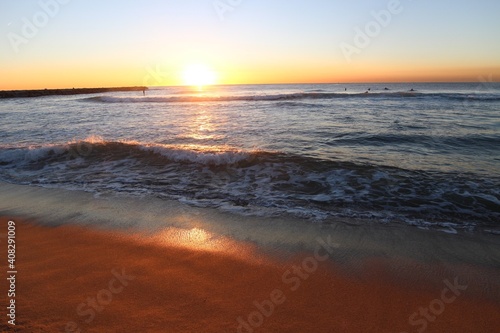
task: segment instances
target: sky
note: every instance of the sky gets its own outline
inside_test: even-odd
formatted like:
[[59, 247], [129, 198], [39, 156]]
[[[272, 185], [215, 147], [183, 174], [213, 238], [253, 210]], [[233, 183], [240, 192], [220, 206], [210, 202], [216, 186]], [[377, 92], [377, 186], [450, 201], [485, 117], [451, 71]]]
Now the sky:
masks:
[[214, 84], [390, 82], [477, 81], [479, 77], [491, 77], [497, 82], [500, 78], [500, 46], [498, 34], [500, 30], [500, 0], [465, 0], [360, 0], [356, 1], [324, 0], [35, 0], [0, 0], [0, 90], [88, 87], [150, 86], [186, 84], [186, 72], [196, 66], [212, 74]]

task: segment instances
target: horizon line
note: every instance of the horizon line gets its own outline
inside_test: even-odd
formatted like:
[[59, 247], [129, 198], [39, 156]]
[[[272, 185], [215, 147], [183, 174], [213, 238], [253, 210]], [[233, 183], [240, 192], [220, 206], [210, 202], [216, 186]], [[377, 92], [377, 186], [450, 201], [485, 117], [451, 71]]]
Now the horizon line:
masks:
[[[361, 82], [301, 82], [289, 83], [291, 82], [283, 83], [280, 82], [276, 83], [236, 83], [216, 84], [206, 85], [206, 87], [213, 86], [232, 86], [255, 85], [319, 85], [364, 84], [428, 84], [437, 83], [448, 84], [471, 83], [469, 84], [478, 83], [484, 83], [480, 81], [365, 81]], [[192, 87], [189, 85], [157, 85], [147, 86], [141, 85], [119, 86], [113, 85], [115, 86], [101, 86], [83, 87], [45, 88], [23, 89], [6, 89], [0, 90], [1, 92], [18, 91], [32, 91], [55, 90], [87, 89], [102, 89], [135, 88], [141, 87], [150, 88], [166, 88], [173, 87], [171, 88], [184, 87]], [[494, 80], [485, 83], [500, 83], [500, 80]]]

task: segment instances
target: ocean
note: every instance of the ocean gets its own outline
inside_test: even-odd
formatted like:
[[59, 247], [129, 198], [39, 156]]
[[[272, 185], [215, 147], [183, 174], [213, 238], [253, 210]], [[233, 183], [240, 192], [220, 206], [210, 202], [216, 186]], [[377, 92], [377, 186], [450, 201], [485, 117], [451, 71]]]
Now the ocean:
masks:
[[191, 206], [215, 208], [239, 216], [302, 218], [304, 223], [335, 223], [344, 218], [366, 223], [410, 225], [426, 229], [437, 229], [452, 233], [461, 231], [500, 234], [500, 83], [423, 83], [255, 85], [212, 86], [202, 90], [186, 87], [151, 87], [143, 97], [143, 92], [111, 92], [103, 94], [0, 99], [0, 181], [13, 184], [91, 192], [95, 197], [120, 196], [174, 200]]

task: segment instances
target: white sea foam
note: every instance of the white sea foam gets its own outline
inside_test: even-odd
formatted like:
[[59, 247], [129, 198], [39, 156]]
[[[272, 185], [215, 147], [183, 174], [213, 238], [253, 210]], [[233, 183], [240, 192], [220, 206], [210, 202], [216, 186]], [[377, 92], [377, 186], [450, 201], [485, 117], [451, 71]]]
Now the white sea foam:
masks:
[[219, 147], [189, 147], [192, 149], [184, 149], [176, 147], [171, 147], [164, 145], [157, 145], [147, 144], [147, 145], [140, 146], [140, 150], [153, 152], [176, 162], [191, 162], [208, 165], [222, 165], [233, 164], [247, 159], [252, 155], [248, 153], [229, 148]]

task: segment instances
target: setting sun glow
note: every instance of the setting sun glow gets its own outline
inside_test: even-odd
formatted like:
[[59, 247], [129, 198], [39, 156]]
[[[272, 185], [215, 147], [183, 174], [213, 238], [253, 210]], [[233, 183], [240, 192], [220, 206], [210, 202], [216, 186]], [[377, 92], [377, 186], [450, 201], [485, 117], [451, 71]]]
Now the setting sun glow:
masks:
[[217, 76], [215, 72], [207, 66], [200, 64], [193, 64], [188, 66], [187, 66], [183, 73], [183, 81], [185, 85], [201, 87], [209, 85], [212, 85], [216, 83]]

